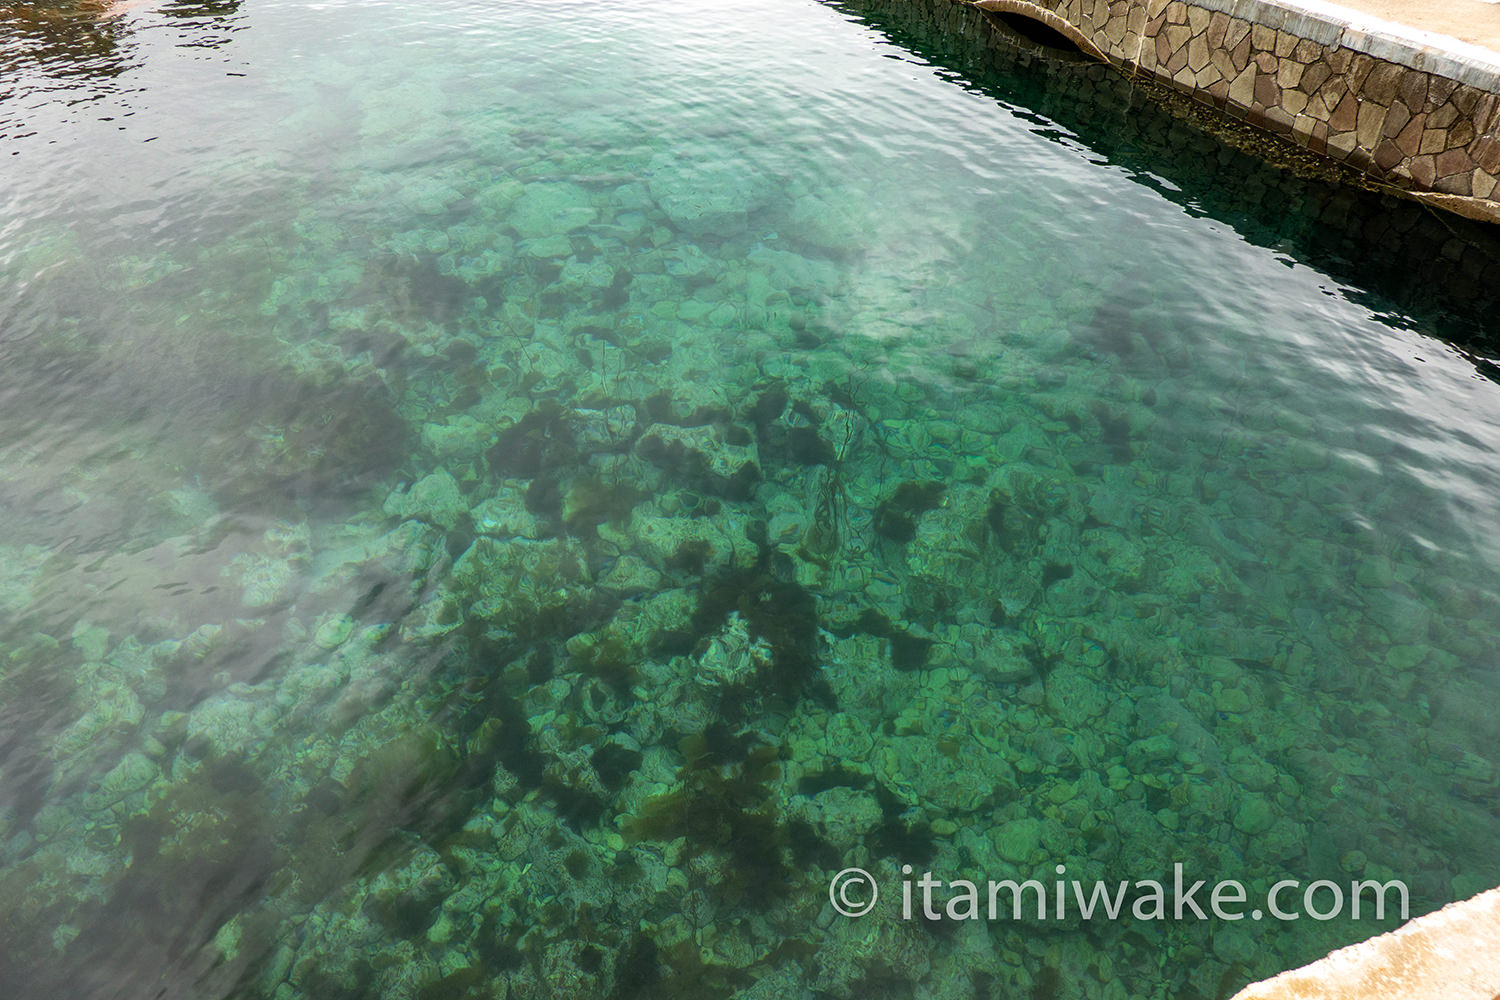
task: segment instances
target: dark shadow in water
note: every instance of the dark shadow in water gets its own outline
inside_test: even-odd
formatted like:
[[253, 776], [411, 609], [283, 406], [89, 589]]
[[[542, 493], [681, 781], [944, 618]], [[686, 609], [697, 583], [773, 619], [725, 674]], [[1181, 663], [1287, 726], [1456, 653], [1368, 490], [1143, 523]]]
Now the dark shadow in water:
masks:
[[185, 25], [175, 44], [182, 47], [219, 48], [228, 43], [242, 0], [46, 0], [38, 2], [0, 2], [0, 108], [8, 109], [0, 118], [0, 139], [25, 137], [34, 129], [12, 109], [26, 106], [31, 95], [65, 92], [68, 105], [86, 103], [121, 90], [119, 78], [144, 63], [145, 53], [136, 35], [144, 19], [174, 18]]
[[36, 70], [58, 79], [85, 77], [104, 81], [118, 76], [134, 65], [134, 53], [129, 43], [130, 26], [123, 16], [111, 15], [109, 3], [79, 1], [68, 4], [12, 3], [0, 7], [0, 74], [7, 82], [0, 101], [10, 102], [15, 88], [24, 86], [28, 70]]
[[[1192, 214], [1224, 222], [1253, 244], [1274, 248], [1290, 261], [1304, 263], [1351, 287], [1339, 292], [1379, 313], [1403, 315], [1422, 332], [1453, 342], [1476, 361], [1500, 356], [1500, 227], [1472, 222], [1407, 200], [1339, 183], [1341, 168], [1153, 85], [1137, 83], [1110, 67], [1030, 43], [987, 18], [981, 11], [950, 0], [838, 0], [830, 4], [929, 62], [948, 71], [956, 83], [1003, 103], [1014, 115], [1033, 122], [1034, 133], [1077, 146], [1131, 172], [1131, 177]], [[1290, 162], [1290, 167], [1276, 166], [1247, 149]], [[1244, 150], [1220, 140], [1221, 131]]]

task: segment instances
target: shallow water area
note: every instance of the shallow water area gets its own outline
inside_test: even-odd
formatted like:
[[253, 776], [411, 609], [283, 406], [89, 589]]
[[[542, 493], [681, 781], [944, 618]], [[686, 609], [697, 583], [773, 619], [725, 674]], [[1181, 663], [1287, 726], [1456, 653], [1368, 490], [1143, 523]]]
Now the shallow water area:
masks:
[[[901, 865], [951, 880], [1105, 881], [1239, 880], [1253, 906], [1279, 881], [1403, 881], [1415, 915], [1499, 882], [1500, 543], [1493, 234], [1407, 205], [1271, 167], [1212, 139], [1113, 71], [1040, 51], [950, 3], [398, 3], [172, 2], [107, 16], [78, 5], [0, 7], [0, 200], [0, 899], [0, 992], [7, 996], [322, 997], [1211, 997], [1399, 923], [1393, 915], [1285, 920], [1097, 918], [906, 919]], [[873, 873], [882, 898], [865, 917], [835, 914], [828, 880], [849, 866]]]

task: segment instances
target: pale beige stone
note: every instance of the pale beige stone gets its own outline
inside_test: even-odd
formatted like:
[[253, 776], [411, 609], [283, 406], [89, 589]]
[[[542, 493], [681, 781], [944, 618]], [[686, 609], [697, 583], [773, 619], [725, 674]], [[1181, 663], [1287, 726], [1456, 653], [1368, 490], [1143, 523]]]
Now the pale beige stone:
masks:
[[1439, 108], [1429, 116], [1428, 123], [1430, 127], [1441, 128], [1446, 128], [1452, 125], [1459, 117], [1458, 109], [1452, 104], [1448, 103]]
[[1500, 889], [1494, 889], [1411, 921], [1399, 929], [1337, 951], [1301, 969], [1290, 971], [1242, 990], [1233, 1000], [1491, 1000], [1500, 995]]
[[1424, 131], [1418, 150], [1419, 154], [1434, 154], [1442, 152], [1448, 147], [1446, 130], [1439, 128], [1429, 128]]
[[1357, 146], [1357, 135], [1353, 132], [1343, 132], [1330, 135], [1327, 141], [1328, 152], [1340, 159], [1347, 158]]
[[1229, 30], [1224, 31], [1224, 48], [1233, 49], [1245, 40], [1245, 36], [1250, 33], [1250, 21], [1242, 21], [1238, 18], [1229, 18]]
[[1252, 46], [1255, 50], [1264, 51], [1274, 50], [1276, 32], [1272, 28], [1257, 24], [1252, 26], [1251, 32]]
[[1227, 49], [1210, 49], [1210, 61], [1212, 66], [1217, 69], [1221, 76], [1231, 79], [1235, 74], [1231, 54]]
[[[1490, 198], [1497, 185], [1497, 178], [1481, 170], [1476, 170], [1473, 179], [1473, 192], [1476, 197], [1483, 198]], [[1497, 996], [1500, 996], [1500, 991], [1497, 991]]]
[[1234, 50], [1250, 32], [1251, 27], [1249, 22], [1236, 18], [1231, 18], [1226, 32], [1224, 45], [1227, 50]]
[[1300, 39], [1298, 35], [1283, 31], [1277, 33], [1277, 39], [1274, 51], [1277, 57], [1281, 59], [1287, 58], [1291, 55]]
[[1277, 76], [1277, 84], [1284, 89], [1297, 87], [1300, 82], [1306, 67], [1288, 59], [1283, 59], [1278, 67]]
[[1254, 97], [1256, 67], [1252, 64], [1246, 67], [1231, 83], [1229, 93], [1229, 102], [1240, 107], [1249, 107]]
[[1356, 129], [1359, 145], [1368, 150], [1372, 150], [1380, 137], [1380, 131], [1386, 113], [1386, 109], [1372, 102], [1365, 101], [1360, 103], [1357, 114], [1357, 122]]
[[1197, 35], [1191, 39], [1188, 49], [1188, 66], [1196, 73], [1202, 69], [1210, 63], [1209, 50], [1206, 39], [1201, 35]]
[[1171, 25], [1166, 28], [1165, 34], [1171, 51], [1175, 53], [1189, 42], [1191, 35], [1190, 29], [1185, 25]]
[[1289, 114], [1300, 115], [1308, 107], [1309, 99], [1307, 95], [1297, 90], [1283, 90], [1281, 97], [1282, 106]]

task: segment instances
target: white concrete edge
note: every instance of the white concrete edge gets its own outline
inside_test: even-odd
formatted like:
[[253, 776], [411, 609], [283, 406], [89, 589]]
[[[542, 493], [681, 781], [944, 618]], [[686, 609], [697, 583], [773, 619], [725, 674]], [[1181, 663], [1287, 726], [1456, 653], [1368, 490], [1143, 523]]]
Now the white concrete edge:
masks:
[[1339, 46], [1493, 92], [1500, 91], [1500, 53], [1448, 36], [1389, 21], [1323, 0], [1189, 0], [1196, 6], [1213, 10], [1274, 29], [1281, 29], [1326, 46]]

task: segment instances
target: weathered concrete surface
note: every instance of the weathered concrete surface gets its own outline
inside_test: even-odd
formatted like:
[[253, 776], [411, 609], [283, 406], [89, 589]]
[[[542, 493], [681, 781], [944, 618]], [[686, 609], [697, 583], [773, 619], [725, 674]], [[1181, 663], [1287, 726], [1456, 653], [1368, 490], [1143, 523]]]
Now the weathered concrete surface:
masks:
[[1219, 109], [1357, 169], [1381, 183], [1479, 220], [1500, 221], [1500, 53], [1414, 30], [1314, 0], [977, 0], [974, 5], [987, 11], [1025, 15], [1056, 28], [1088, 52], [1129, 72], [1146, 74]]
[[1500, 887], [1413, 920], [1399, 929], [1340, 950], [1304, 968], [1287, 972], [1242, 990], [1233, 1000], [1494, 1000], [1500, 996]]
[[1445, 44], [1438, 36], [1445, 36], [1500, 53], [1500, 0], [1341, 0], [1341, 5], [1372, 17], [1416, 29], [1437, 40], [1433, 43], [1440, 47]]

